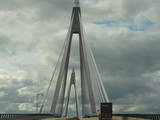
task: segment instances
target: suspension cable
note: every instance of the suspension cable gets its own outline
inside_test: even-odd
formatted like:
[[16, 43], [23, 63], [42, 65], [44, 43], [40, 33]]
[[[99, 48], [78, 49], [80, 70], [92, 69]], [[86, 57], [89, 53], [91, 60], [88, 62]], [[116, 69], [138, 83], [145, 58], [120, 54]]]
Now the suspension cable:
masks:
[[55, 69], [53, 71], [49, 84], [47, 89], [46, 94], [44, 98], [40, 109], [40, 112], [41, 114], [45, 103], [45, 101], [47, 98], [49, 91], [50, 88], [54, 77], [55, 75], [55, 73], [57, 69], [58, 64], [62, 55], [64, 49], [66, 45], [66, 41], [64, 41], [63, 46], [61, 50], [60, 54], [58, 58], [58, 60], [56, 64]]

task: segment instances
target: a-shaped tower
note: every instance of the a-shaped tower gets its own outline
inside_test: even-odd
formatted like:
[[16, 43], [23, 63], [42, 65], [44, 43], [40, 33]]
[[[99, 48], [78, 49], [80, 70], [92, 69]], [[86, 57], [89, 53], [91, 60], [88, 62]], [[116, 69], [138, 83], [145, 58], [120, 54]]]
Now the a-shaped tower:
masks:
[[[65, 115], [66, 111], [67, 110], [68, 112], [68, 107], [66, 101], [67, 101], [65, 97], [67, 94], [66, 85], [68, 81], [67, 78], [69, 65], [69, 61], [71, 48], [72, 38], [73, 34], [78, 34], [79, 36], [79, 42], [80, 62], [80, 71], [81, 75], [80, 82], [82, 84], [77, 86], [81, 86], [81, 93], [76, 93], [78, 94], [78, 98], [81, 98], [79, 105], [80, 107], [81, 105], [81, 110], [79, 107], [79, 111], [81, 111], [82, 115], [82, 116], [91, 115], [96, 115], [101, 102], [109, 102], [107, 95], [105, 90], [98, 70], [91, 50], [85, 41], [84, 37], [84, 33], [81, 16], [81, 12], [79, 0], [75, 0], [74, 5], [72, 12], [71, 20], [67, 35], [66, 40], [62, 54], [62, 58], [60, 61], [60, 65], [58, 75], [56, 82], [52, 83], [52, 84], [56, 84], [55, 87], [54, 91], [52, 91], [54, 94], [51, 105], [51, 109], [50, 112], [54, 114], [57, 114], [61, 116]], [[67, 105], [67, 109], [66, 108]]]

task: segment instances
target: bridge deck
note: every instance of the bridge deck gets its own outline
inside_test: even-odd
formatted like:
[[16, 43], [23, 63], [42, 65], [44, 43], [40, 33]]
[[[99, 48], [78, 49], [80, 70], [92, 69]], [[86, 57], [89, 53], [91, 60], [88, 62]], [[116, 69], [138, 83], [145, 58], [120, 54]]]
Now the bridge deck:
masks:
[[[98, 117], [82, 118], [80, 119], [72, 118], [66, 119], [68, 118], [54, 118], [58, 116], [57, 115], [49, 114], [0, 114], [0, 120], [25, 120], [23, 119], [28, 120], [98, 120]], [[113, 114], [113, 119], [111, 120], [160, 120], [160, 114]]]
[[[134, 118], [128, 117], [113, 117], [112, 120], [150, 120], [148, 119]], [[51, 118], [49, 119], [42, 119], [45, 120], [77, 120], [75, 119], [71, 119], [61, 118], [57, 119], [59, 118], [55, 119], [57, 118]], [[94, 118], [82, 118], [79, 120], [98, 120], [98, 118], [96, 117], [92, 117]]]

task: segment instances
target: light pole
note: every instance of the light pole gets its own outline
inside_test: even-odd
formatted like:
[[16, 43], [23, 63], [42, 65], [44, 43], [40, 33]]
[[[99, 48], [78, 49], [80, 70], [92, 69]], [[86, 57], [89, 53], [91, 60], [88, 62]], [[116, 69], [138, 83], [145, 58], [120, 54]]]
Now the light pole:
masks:
[[42, 93], [37, 93], [36, 96], [36, 111], [38, 114], [39, 110], [39, 104], [41, 104], [41, 99], [39, 102], [39, 98], [44, 96], [44, 94]]

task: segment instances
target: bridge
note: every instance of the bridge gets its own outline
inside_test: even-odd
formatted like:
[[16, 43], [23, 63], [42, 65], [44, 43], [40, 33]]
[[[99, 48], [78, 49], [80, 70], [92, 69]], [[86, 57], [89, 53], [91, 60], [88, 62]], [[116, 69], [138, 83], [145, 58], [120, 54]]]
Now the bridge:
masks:
[[[52, 119], [54, 120], [54, 118], [56, 119], [63, 120], [66, 118], [59, 118], [61, 117], [56, 115], [50, 114], [0, 114], [0, 120], [43, 120]], [[134, 120], [160, 120], [160, 114], [114, 114], [112, 115], [116, 118], [113, 120], [130, 120], [129, 118], [133, 118], [131, 120], [133, 119]], [[91, 120], [94, 118], [96, 118], [96, 120], [98, 119], [98, 116], [89, 116], [87, 117], [88, 119], [91, 118]], [[77, 119], [75, 118], [70, 118], [75, 120]]]
[[[54, 71], [53, 76], [49, 84], [48, 90], [47, 90], [45, 98], [40, 109], [40, 113], [49, 113], [56, 114], [62, 117], [64, 117], [68, 116], [69, 101], [70, 101], [71, 88], [73, 85], [74, 89], [74, 94], [76, 106], [76, 115], [77, 117], [82, 116], [88, 116], [97, 115], [97, 112], [100, 108], [100, 103], [110, 102], [109, 101], [107, 94], [102, 82], [101, 77], [98, 70], [93, 54], [90, 48], [85, 39], [84, 33], [85, 34], [82, 21], [81, 14], [80, 4], [78, 0], [75, 0], [74, 5], [72, 12], [70, 26], [68, 29], [68, 31], [60, 56]], [[71, 75], [69, 75], [69, 70], [70, 56], [72, 43], [73, 35], [78, 35], [79, 39], [79, 51], [80, 73], [80, 77], [78, 81], [76, 78], [76, 72], [78, 68], [76, 66], [72, 66], [73, 70], [71, 71]]]
[[[50, 80], [46, 93], [38, 114], [0, 114], [0, 120], [21, 120], [25, 119], [30, 120], [36, 119], [59, 118], [66, 118], [70, 115], [69, 111], [71, 91], [74, 89], [75, 116], [77, 118], [89, 118], [94, 117], [98, 118], [100, 113], [100, 103], [108, 103], [110, 102], [105, 89], [97, 66], [91, 49], [90, 48], [85, 39], [85, 34], [82, 21], [81, 14], [81, 10], [79, 0], [75, 0], [72, 12], [70, 24], [66, 38], [62, 49], [60, 54], [55, 68], [51, 79]], [[71, 66], [73, 67], [70, 76], [69, 74], [70, 68], [69, 70], [70, 56], [73, 36], [75, 34], [79, 36], [79, 50], [80, 72], [80, 76], [77, 80], [76, 73], [77, 69], [76, 66]], [[160, 120], [160, 115], [156, 114], [148, 114], [150, 115], [144, 114], [114, 114], [111, 116], [125, 118], [122, 120], [126, 120], [130, 117], [156, 120]]]

